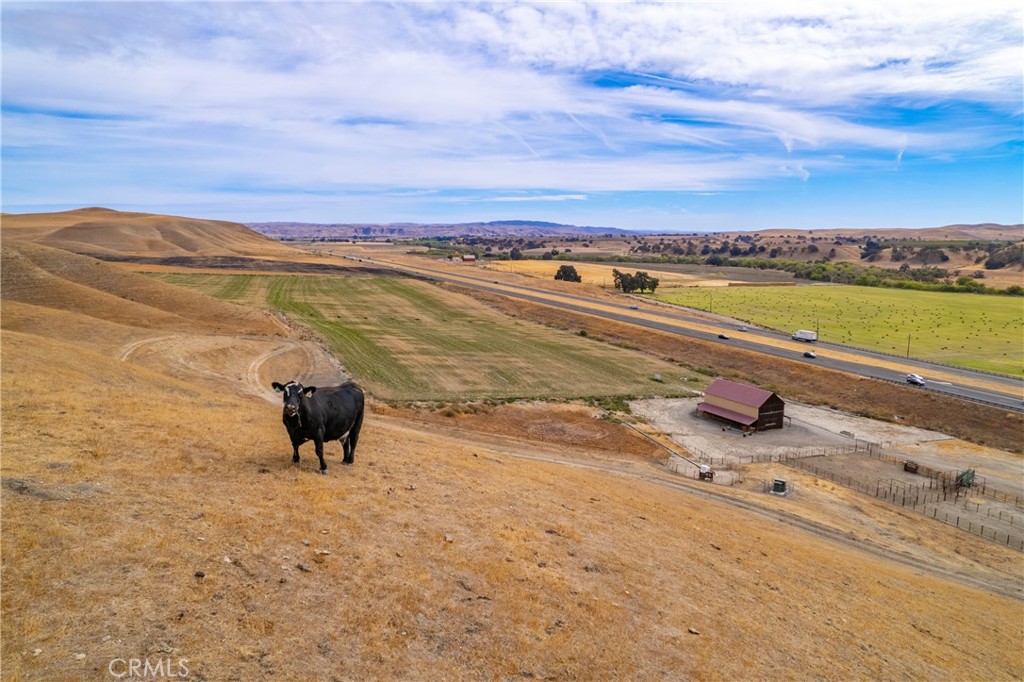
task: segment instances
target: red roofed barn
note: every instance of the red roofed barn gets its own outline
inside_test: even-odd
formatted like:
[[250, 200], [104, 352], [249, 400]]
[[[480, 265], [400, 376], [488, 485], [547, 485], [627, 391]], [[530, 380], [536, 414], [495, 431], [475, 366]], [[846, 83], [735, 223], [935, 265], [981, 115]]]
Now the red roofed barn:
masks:
[[697, 409], [698, 413], [713, 416], [732, 423], [746, 430], [763, 430], [783, 427], [785, 402], [774, 393], [755, 387], [721, 379], [717, 379], [705, 390], [704, 401], [698, 404]]

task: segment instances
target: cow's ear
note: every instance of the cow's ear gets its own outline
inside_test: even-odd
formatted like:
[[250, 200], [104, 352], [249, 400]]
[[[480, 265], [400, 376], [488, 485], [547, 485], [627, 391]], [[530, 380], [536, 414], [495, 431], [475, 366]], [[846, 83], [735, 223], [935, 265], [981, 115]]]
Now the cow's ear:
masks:
[[278, 382], [272, 382], [272, 386], [275, 391], [280, 393], [284, 391], [284, 386]]
[[306, 397], [310, 397], [315, 393], [317, 389], [314, 385], [310, 387], [304, 387], [304, 393]]

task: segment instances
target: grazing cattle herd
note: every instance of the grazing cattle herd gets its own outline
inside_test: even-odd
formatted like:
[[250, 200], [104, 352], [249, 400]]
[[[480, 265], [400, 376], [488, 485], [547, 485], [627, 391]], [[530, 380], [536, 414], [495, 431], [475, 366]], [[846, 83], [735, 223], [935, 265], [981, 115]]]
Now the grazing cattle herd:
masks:
[[364, 393], [356, 383], [349, 381], [339, 386], [318, 388], [314, 386], [307, 387], [293, 380], [283, 384], [276, 382], [271, 383], [274, 390], [283, 394], [283, 422], [288, 432], [293, 448], [293, 462], [299, 464], [299, 446], [310, 440], [314, 442], [316, 454], [319, 459], [321, 475], [327, 472], [323, 452], [324, 441], [338, 440], [343, 446], [343, 464], [352, 464], [364, 414]]

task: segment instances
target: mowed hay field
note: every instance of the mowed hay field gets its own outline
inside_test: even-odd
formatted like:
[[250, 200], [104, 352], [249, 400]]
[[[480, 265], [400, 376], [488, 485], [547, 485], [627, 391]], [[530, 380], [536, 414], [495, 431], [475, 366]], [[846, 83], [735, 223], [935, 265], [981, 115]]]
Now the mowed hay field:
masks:
[[798, 329], [819, 330], [819, 340], [871, 349], [902, 356], [906, 355], [909, 334], [911, 357], [1017, 376], [1024, 374], [1024, 301], [1018, 297], [931, 292], [836, 285], [810, 285], [797, 287], [735, 287], [710, 289], [694, 288], [665, 288], [657, 290], [654, 299], [716, 313], [790, 333]]
[[160, 279], [230, 301], [272, 308], [315, 330], [350, 372], [377, 398], [388, 400], [471, 400], [475, 399], [603, 397], [624, 395], [689, 394], [707, 382], [676, 365], [570, 333], [513, 320], [468, 297], [418, 280], [406, 278], [349, 276], [345, 277], [160, 274]]

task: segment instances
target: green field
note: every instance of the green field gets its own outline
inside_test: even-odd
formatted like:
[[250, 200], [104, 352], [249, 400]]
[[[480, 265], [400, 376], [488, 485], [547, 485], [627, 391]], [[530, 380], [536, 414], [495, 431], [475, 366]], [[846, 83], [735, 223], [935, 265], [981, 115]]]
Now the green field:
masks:
[[[221, 299], [274, 309], [315, 330], [352, 375], [375, 397], [392, 400], [443, 400], [678, 395], [701, 386], [681, 367], [572, 333], [514, 320], [469, 298], [417, 280], [382, 277], [354, 277], [176, 274], [157, 276], [164, 281], [197, 289]], [[651, 378], [660, 373], [661, 383]]]
[[905, 356], [909, 347], [911, 357], [1017, 376], [1024, 374], [1024, 302], [1021, 298], [954, 293], [928, 292], [836, 285], [816, 285], [795, 287], [751, 287], [681, 288], [658, 290], [656, 299], [704, 310], [790, 333], [798, 329], [817, 330], [821, 341], [840, 343]]

